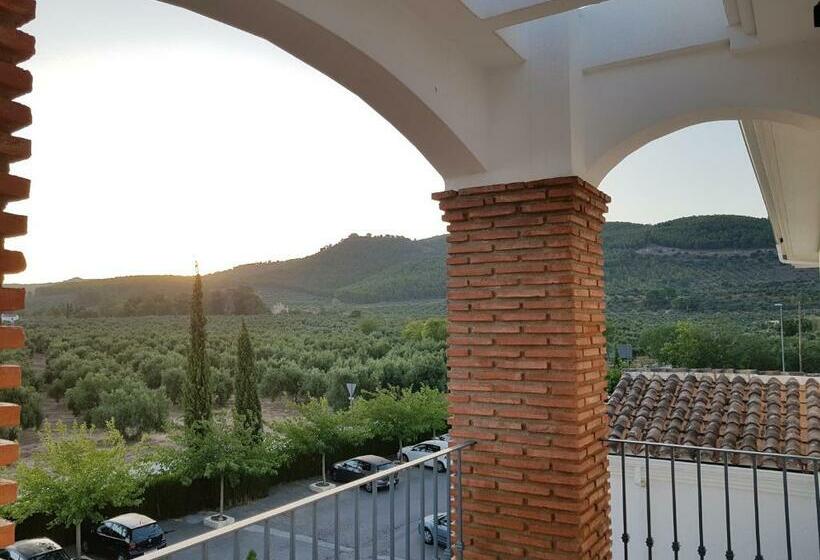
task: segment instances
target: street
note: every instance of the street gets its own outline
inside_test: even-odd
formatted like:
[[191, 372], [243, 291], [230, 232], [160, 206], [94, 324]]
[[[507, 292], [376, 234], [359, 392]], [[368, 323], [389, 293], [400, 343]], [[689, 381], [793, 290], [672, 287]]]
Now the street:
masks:
[[[394, 523], [392, 532], [390, 528], [391, 495], [386, 489], [375, 494], [376, 542], [377, 558], [388, 560], [394, 558], [401, 560], [422, 558], [434, 559], [437, 552], [433, 545], [424, 545], [419, 528], [421, 505], [421, 482], [418, 469], [411, 469], [402, 473], [393, 493], [394, 507]], [[351, 490], [339, 495], [338, 557], [345, 560], [374, 559], [373, 544], [374, 496], [362, 490]], [[312, 479], [283, 484], [272, 488], [268, 497], [225, 512], [239, 520], [311, 495], [308, 484]], [[336, 537], [334, 497], [317, 502], [316, 509], [318, 539], [316, 543], [317, 557], [321, 559], [335, 559]], [[313, 507], [309, 506], [297, 511], [293, 520], [295, 559], [313, 559]], [[270, 534], [271, 559], [290, 558], [291, 516], [281, 516], [270, 520]], [[164, 529], [171, 532], [168, 536], [169, 545], [206, 532], [207, 528], [202, 525], [203, 512], [180, 519], [160, 522]], [[258, 524], [239, 531], [240, 558], [244, 560], [251, 549], [262, 559], [264, 548], [264, 527]], [[233, 559], [234, 548], [233, 535], [209, 542], [208, 559]], [[427, 467], [424, 472], [424, 486], [425, 516], [433, 513], [435, 473]], [[448, 473], [438, 473], [437, 512], [446, 512], [448, 482]], [[202, 557], [201, 550], [197, 548], [174, 555], [175, 559], [198, 560]], [[359, 503], [359, 517], [357, 525], [355, 517], [355, 505], [357, 498]], [[443, 558], [448, 555], [440, 548], [437, 554]], [[355, 529], [358, 525], [358, 555]], [[408, 513], [408, 479], [409, 483], [409, 518]], [[394, 556], [391, 556], [391, 542], [393, 546]]]

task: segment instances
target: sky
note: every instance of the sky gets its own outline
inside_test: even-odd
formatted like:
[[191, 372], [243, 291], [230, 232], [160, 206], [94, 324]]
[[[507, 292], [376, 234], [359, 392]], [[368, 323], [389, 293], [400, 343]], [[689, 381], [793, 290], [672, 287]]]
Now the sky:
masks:
[[[12, 167], [12, 172], [32, 179], [31, 199], [9, 206], [9, 211], [29, 216], [29, 235], [7, 241], [6, 247], [25, 252], [29, 268], [9, 281], [30, 283], [139, 274], [190, 274], [195, 260], [206, 273], [246, 263], [306, 256], [353, 233], [394, 234], [420, 239], [446, 232], [430, 193], [443, 189], [443, 179], [402, 135], [354, 94], [266, 41], [192, 13], [152, 0], [39, 0], [37, 19], [25, 28], [37, 37], [37, 55], [25, 65], [35, 76], [34, 92], [21, 100], [32, 107], [35, 124], [19, 133], [33, 140], [33, 158]], [[653, 223], [688, 215], [725, 213], [764, 216], [765, 211], [736, 122], [699, 124], [656, 141], [627, 157], [599, 186], [613, 198], [608, 220]]]

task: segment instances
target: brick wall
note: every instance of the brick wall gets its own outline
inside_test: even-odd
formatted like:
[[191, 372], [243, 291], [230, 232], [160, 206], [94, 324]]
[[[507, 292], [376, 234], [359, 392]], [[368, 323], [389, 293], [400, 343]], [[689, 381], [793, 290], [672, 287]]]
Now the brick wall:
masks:
[[606, 367], [605, 363], [603, 265], [601, 235], [608, 196], [576, 177], [473, 188], [435, 193], [448, 225], [448, 356], [451, 433], [456, 441], [475, 439], [478, 444], [463, 453], [464, 557], [479, 559], [538, 558], [610, 558], [610, 533], [607, 452], [602, 440], [608, 433], [604, 400]]
[[[28, 198], [29, 181], [10, 174], [10, 164], [29, 158], [31, 154], [30, 141], [14, 134], [19, 130], [31, 124], [31, 110], [14, 100], [32, 90], [32, 75], [18, 65], [34, 55], [35, 42], [33, 37], [18, 29], [34, 18], [36, 6], [34, 0], [0, 0], [0, 312], [12, 312], [22, 309], [25, 303], [25, 290], [2, 287], [5, 275], [20, 272], [26, 268], [25, 258], [20, 252], [7, 250], [4, 239], [25, 234], [27, 230], [26, 217], [7, 212], [6, 207], [8, 203]], [[23, 348], [26, 340], [20, 327], [0, 326], [0, 349]], [[0, 389], [18, 387], [22, 381], [19, 365], [0, 365]], [[20, 419], [20, 406], [0, 402], [0, 427], [18, 426]], [[14, 463], [19, 455], [18, 443], [0, 439], [0, 466]], [[16, 500], [17, 487], [14, 481], [0, 479], [0, 506]], [[0, 547], [14, 542], [14, 524], [0, 519]]]

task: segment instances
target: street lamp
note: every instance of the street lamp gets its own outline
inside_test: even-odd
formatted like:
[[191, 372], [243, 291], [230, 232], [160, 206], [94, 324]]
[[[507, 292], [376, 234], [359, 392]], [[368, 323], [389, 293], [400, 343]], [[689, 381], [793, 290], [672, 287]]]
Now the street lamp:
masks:
[[779, 308], [780, 314], [780, 332], [781, 354], [781, 360], [782, 372], [785, 373], [786, 372], [785, 361], [784, 336], [783, 313], [783, 303], [776, 303], [775, 306]]

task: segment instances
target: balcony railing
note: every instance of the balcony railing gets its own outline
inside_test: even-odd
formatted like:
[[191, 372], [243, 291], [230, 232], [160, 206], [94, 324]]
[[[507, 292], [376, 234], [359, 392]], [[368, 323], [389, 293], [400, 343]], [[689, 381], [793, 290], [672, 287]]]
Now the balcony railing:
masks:
[[[612, 462], [613, 538], [621, 541], [622, 550], [613, 544], [614, 558], [653, 558], [653, 551], [663, 558], [695, 557], [766, 559], [820, 558], [820, 488], [818, 484], [819, 457], [814, 457], [614, 439], [609, 439]], [[631, 467], [638, 488], [629, 491], [627, 472]], [[685, 532], [692, 545], [689, 552], [682, 551]], [[760, 490], [763, 486], [768, 502], [762, 503]], [[705, 493], [704, 475], [711, 479]], [[630, 511], [630, 504], [644, 510], [638, 512]], [[689, 482], [680, 482], [683, 469]], [[659, 535], [667, 542], [661, 551]], [[795, 521], [802, 525], [796, 531], [792, 525]], [[664, 525], [659, 533], [657, 525]]]
[[[462, 526], [461, 451], [476, 442], [462, 443], [331, 489], [243, 519], [228, 526], [210, 531], [143, 556], [141, 560], [176, 559], [209, 559], [209, 547], [214, 559], [244, 560], [252, 547], [242, 543], [240, 531], [261, 531], [263, 538], [261, 549], [253, 548], [261, 560], [273, 559], [272, 538], [278, 536], [285, 541], [285, 555], [277, 554], [276, 558], [349, 559], [372, 558], [407, 559], [428, 557], [423, 526], [432, 515], [432, 549], [429, 558], [440, 558], [454, 542], [454, 555], [460, 560], [463, 556]], [[363, 501], [370, 499], [370, 546], [362, 546], [361, 535], [361, 505]], [[379, 512], [377, 481], [398, 477], [404, 485], [388, 484], [387, 512]], [[332, 511], [332, 538], [320, 539], [320, 528], [326, 528], [320, 521], [320, 507], [325, 518]], [[310, 536], [297, 535], [296, 520], [300, 512], [310, 519]], [[451, 473], [438, 473], [436, 459], [446, 456]], [[342, 522], [352, 517], [353, 539], [342, 531]], [[445, 530], [440, 535], [436, 521], [440, 515], [446, 516]], [[352, 495], [353, 504], [342, 512], [341, 500]], [[388, 530], [387, 542], [379, 542], [379, 526]], [[286, 531], [273, 530], [273, 522], [285, 520]], [[373, 487], [371, 495], [363, 497], [361, 489], [369, 484]], [[396, 523], [397, 513], [403, 514], [403, 531]], [[229, 538], [231, 551], [225, 555], [224, 540]], [[403, 499], [398, 512], [396, 505], [398, 494], [403, 492]], [[431, 473], [427, 473], [424, 464], [431, 461], [434, 466]], [[417, 501], [418, 509], [411, 507], [411, 501]], [[454, 474], [454, 480], [448, 484], [447, 477]], [[429, 493], [433, 494], [431, 503], [426, 503]], [[432, 492], [424, 486], [432, 482]], [[446, 483], [444, 490], [439, 488], [440, 482]], [[455, 515], [454, 523], [450, 523], [452, 511]], [[455, 495], [448, 496], [451, 486]]]

